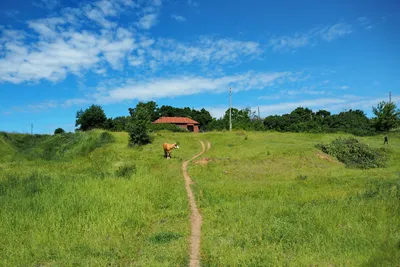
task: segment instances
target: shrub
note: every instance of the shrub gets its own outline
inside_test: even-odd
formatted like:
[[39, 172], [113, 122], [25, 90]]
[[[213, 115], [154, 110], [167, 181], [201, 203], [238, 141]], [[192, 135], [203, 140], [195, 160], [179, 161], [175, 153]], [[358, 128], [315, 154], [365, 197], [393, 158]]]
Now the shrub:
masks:
[[57, 128], [54, 132], [55, 136], [57, 134], [61, 134], [65, 133], [65, 130], [61, 128]]
[[130, 122], [127, 127], [130, 138], [129, 143], [130, 146], [138, 146], [145, 145], [151, 143], [151, 138], [147, 131], [147, 123], [143, 121], [137, 121], [135, 122]]
[[351, 137], [352, 138], [340, 138], [336, 139], [330, 144], [326, 145], [322, 144], [318, 144], [317, 147], [326, 153], [337, 158], [342, 163], [346, 164], [346, 167], [354, 168], [369, 169], [367, 168], [385, 167], [387, 159], [387, 150], [381, 149], [374, 149], [356, 139]]
[[173, 132], [187, 132], [187, 130], [180, 127], [176, 125], [172, 124], [167, 124], [163, 123], [161, 124], [150, 124], [148, 127], [148, 128], [150, 132], [156, 132], [160, 131], [165, 130]]

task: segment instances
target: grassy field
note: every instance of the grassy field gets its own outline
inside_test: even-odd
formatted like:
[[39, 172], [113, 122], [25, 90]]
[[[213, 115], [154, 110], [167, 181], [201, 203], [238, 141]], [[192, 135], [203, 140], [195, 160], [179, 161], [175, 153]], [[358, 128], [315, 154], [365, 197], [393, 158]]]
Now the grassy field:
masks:
[[[241, 132], [196, 134], [174, 133], [157, 133], [153, 144], [140, 148], [127, 147], [128, 137], [126, 133], [103, 134], [99, 131], [62, 136], [33, 137], [0, 134], [0, 266], [184, 266], [188, 264], [189, 210], [181, 169], [181, 163], [200, 151], [199, 139], [212, 142], [211, 150], [189, 166], [189, 173], [195, 182], [193, 186], [203, 217], [201, 253], [203, 266], [400, 266], [400, 135], [390, 136], [391, 160], [387, 168], [364, 170], [348, 169], [336, 161], [318, 152], [314, 145], [321, 142], [327, 143], [340, 135], [272, 133], [245, 133]], [[181, 149], [173, 151], [173, 160], [164, 160], [161, 143], [179, 141]], [[359, 138], [374, 148], [382, 146], [383, 136]]]
[[[237, 133], [232, 134], [220, 133], [208, 134], [206, 138], [212, 142], [212, 149], [188, 170], [196, 184], [195, 189], [202, 213], [204, 222], [202, 230], [202, 266], [400, 266], [400, 136], [390, 136], [392, 152], [388, 168], [364, 170], [349, 169], [333, 159], [321, 155], [315, 147], [318, 142], [327, 143], [340, 135], [277, 133]], [[372, 147], [381, 147], [383, 142], [382, 136], [360, 138]]]
[[[100, 132], [90, 132], [64, 140], [65, 147], [60, 146], [60, 137], [29, 139], [29, 137], [13, 137], [6, 142], [4, 136], [0, 138], [0, 266], [124, 266], [128, 265], [141, 266], [183, 266], [188, 262], [187, 253], [187, 239], [190, 232], [189, 213], [183, 179], [180, 170], [182, 160], [190, 157], [200, 150], [199, 143], [192, 140], [192, 136], [169, 134], [165, 137], [159, 134], [153, 144], [139, 149], [134, 149], [127, 147], [128, 134], [124, 133], [114, 133], [115, 142], [102, 144]], [[178, 137], [183, 149], [172, 153], [177, 156], [168, 162], [163, 158], [162, 141], [174, 142]]]

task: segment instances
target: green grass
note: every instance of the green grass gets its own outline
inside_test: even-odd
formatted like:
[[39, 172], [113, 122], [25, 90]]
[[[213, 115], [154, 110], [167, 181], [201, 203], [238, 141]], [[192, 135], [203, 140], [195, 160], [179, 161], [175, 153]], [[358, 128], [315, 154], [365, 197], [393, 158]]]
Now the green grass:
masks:
[[[393, 151], [389, 167], [367, 170], [349, 169], [339, 162], [318, 158], [315, 144], [322, 142], [327, 143], [341, 135], [278, 133], [210, 133], [205, 136], [212, 144], [212, 149], [202, 157], [210, 159], [207, 165], [191, 165], [189, 171], [195, 182], [196, 193], [203, 217], [201, 253], [203, 266], [400, 266], [400, 139], [398, 135], [389, 137]], [[372, 147], [382, 147], [383, 136], [359, 138]]]
[[[21, 153], [15, 142], [8, 139], [8, 152], [13, 149], [15, 154], [12, 158], [3, 154], [8, 161], [0, 161], [0, 266], [103, 266], [107, 265], [120, 266], [132, 265], [137, 266], [183, 266], [188, 262], [187, 249], [187, 239], [190, 232], [189, 213], [184, 183], [180, 169], [182, 160], [190, 157], [200, 150], [199, 143], [191, 135], [159, 133], [153, 145], [134, 149], [127, 147], [128, 135], [124, 133], [114, 133], [115, 143], [97, 145], [102, 140], [100, 132], [94, 131], [77, 135], [78, 140], [64, 151], [64, 146], [56, 146], [54, 155], [64, 155], [54, 157], [50, 160], [40, 156], [49, 142], [53, 143], [52, 137], [35, 137], [36, 145], [27, 146]], [[172, 160], [163, 159], [162, 141], [180, 140], [183, 149], [174, 151]], [[16, 140], [22, 136], [10, 136]], [[38, 156], [33, 160], [32, 155]]]
[[[400, 257], [400, 134], [389, 135], [391, 151], [388, 167], [364, 170], [349, 169], [339, 162], [318, 157], [316, 143], [328, 143], [341, 135], [331, 134], [258, 133], [246, 132], [196, 134], [156, 132], [154, 143], [140, 148], [129, 148], [127, 133], [113, 133], [111, 138], [99, 131], [57, 136], [0, 135], [0, 266], [186, 266], [188, 262], [188, 238], [190, 234], [189, 210], [181, 167], [182, 162], [200, 151], [199, 140], [209, 140], [213, 147], [201, 157], [210, 159], [207, 165], [189, 164], [189, 172], [194, 182], [193, 186], [203, 217], [201, 252], [203, 266], [398, 266]], [[180, 149], [173, 151], [171, 160], [163, 159], [162, 142], [180, 142]], [[358, 138], [372, 147], [379, 148], [383, 142], [383, 136]]]

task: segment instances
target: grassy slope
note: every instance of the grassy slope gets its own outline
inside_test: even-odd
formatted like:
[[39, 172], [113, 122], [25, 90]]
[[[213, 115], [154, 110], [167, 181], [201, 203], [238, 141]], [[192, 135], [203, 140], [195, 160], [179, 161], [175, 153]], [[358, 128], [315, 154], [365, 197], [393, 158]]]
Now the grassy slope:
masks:
[[[203, 156], [216, 160], [206, 165], [189, 165], [189, 172], [196, 183], [194, 187], [203, 214], [202, 243], [202, 262], [204, 266], [263, 266], [346, 265], [395, 266], [400, 261], [399, 238], [400, 167], [399, 137], [388, 137], [394, 151], [389, 169], [351, 170], [338, 163], [327, 161], [316, 157], [315, 143], [332, 141], [337, 135], [262, 133], [248, 133], [248, 139], [239, 133], [179, 134], [157, 134], [154, 144], [138, 149], [128, 148], [126, 133], [114, 133], [117, 142], [92, 150], [100, 133], [92, 132], [73, 140], [65, 153], [59, 153], [63, 148], [56, 144], [64, 141], [56, 139], [46, 140], [32, 144], [21, 153], [16, 153], [20, 148], [11, 146], [0, 137], [0, 266], [62, 265], [102, 266], [108, 265], [165, 266], [182, 266], [187, 264], [187, 238], [189, 234], [189, 213], [181, 170], [181, 160], [189, 158], [200, 150], [198, 138], [212, 141], [212, 149]], [[173, 152], [176, 158], [168, 161], [162, 158], [161, 143], [179, 140], [181, 149]], [[118, 168], [133, 163], [137, 166], [137, 173], [127, 178], [117, 178], [115, 172]], [[383, 137], [371, 137], [362, 139], [372, 146], [380, 147]], [[298, 175], [307, 176], [305, 180], [297, 179]]]
[[[212, 149], [202, 157], [214, 159], [207, 165], [191, 165], [189, 171], [196, 184], [195, 189], [203, 216], [204, 223], [202, 229], [202, 266], [394, 266], [398, 266], [400, 259], [400, 135], [388, 137], [394, 151], [389, 167], [384, 169], [357, 170], [345, 168], [342, 164], [317, 157], [314, 145], [320, 142], [329, 142], [340, 135], [331, 135], [279, 133], [210, 133], [205, 136], [212, 142]], [[366, 143], [375, 147], [382, 146], [383, 136], [361, 138]]]
[[[91, 152], [91, 148], [100, 133], [92, 132], [84, 135], [59, 158], [59, 146], [54, 150], [47, 148], [56, 146], [57, 139], [45, 139], [21, 153], [13, 155], [2, 154], [0, 164], [0, 266], [73, 265], [89, 266], [120, 265], [153, 266], [169, 266], [184, 265], [187, 261], [187, 238], [189, 234], [189, 214], [183, 179], [180, 171], [182, 159], [187, 159], [200, 150], [199, 144], [192, 136], [181, 134], [159, 135], [153, 144], [139, 149], [127, 148], [128, 135], [124, 133], [113, 134], [116, 138], [116, 143], [106, 145]], [[179, 140], [183, 149], [172, 152], [176, 157], [169, 161], [163, 160], [162, 142]], [[136, 164], [137, 173], [127, 178], [117, 178], [115, 172], [120, 166]], [[4, 139], [0, 138], [2, 151], [6, 149], [3, 145]], [[41, 159], [38, 154], [47, 158], [51, 156], [52, 160]], [[7, 146], [7, 151], [11, 153], [13, 146]]]

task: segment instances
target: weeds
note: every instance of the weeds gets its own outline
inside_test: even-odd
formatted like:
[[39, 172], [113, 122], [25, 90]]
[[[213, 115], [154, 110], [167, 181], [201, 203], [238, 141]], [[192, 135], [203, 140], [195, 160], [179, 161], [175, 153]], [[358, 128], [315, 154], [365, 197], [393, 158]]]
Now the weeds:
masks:
[[134, 175], [136, 172], [136, 166], [135, 164], [131, 164], [129, 165], [125, 165], [121, 166], [115, 171], [115, 175], [118, 177], [123, 178], [130, 179], [132, 175]]

